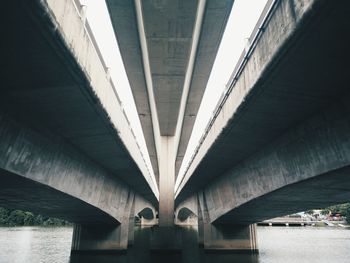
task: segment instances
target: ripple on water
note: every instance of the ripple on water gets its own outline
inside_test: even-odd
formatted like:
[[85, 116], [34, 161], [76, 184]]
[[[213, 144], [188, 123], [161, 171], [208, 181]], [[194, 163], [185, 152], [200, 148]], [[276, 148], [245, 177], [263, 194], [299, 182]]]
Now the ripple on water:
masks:
[[182, 254], [166, 255], [159, 255], [149, 252], [146, 244], [149, 239], [150, 229], [137, 230], [135, 237], [135, 244], [126, 254], [109, 256], [103, 255], [87, 255], [70, 257], [70, 250], [72, 234], [72, 228], [68, 227], [53, 228], [49, 227], [14, 227], [10, 228], [2, 227], [0, 231], [0, 263], [87, 263], [91, 262], [102, 263], [123, 262], [134, 263], [150, 262], [154, 263], [161, 262], [169, 263], [173, 262], [206, 263], [282, 263], [308, 263], [312, 262], [323, 263], [333, 262], [342, 263], [348, 263], [350, 255], [350, 231], [345, 229], [325, 227], [321, 228], [311, 227], [258, 227], [258, 238], [260, 255], [207, 254], [202, 249], [198, 249], [196, 238], [196, 231], [186, 229], [186, 244]]

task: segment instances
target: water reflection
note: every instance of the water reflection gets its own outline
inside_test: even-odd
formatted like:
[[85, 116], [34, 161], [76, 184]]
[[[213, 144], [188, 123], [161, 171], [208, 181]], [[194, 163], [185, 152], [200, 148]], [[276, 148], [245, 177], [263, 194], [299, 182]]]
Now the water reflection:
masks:
[[127, 263], [139, 262], [141, 263], [145, 262], [159, 263], [157, 262], [176, 263], [186, 262], [195, 263], [214, 263], [212, 262], [221, 263], [259, 263], [258, 255], [251, 255], [226, 253], [220, 254], [207, 254], [203, 252], [205, 251], [199, 249], [196, 253], [187, 254], [183, 253], [167, 253], [151, 252], [148, 254], [143, 254], [141, 255], [134, 252], [132, 253], [128, 252], [127, 254], [121, 255], [72, 255], [71, 258], [70, 263], [80, 263], [84, 262], [89, 263], [120, 263], [118, 262]]
[[259, 263], [258, 255], [226, 253], [208, 253], [198, 246], [198, 236], [197, 229], [190, 227], [183, 227], [176, 230], [182, 234], [178, 235], [181, 239], [179, 243], [182, 243], [182, 250], [166, 251], [153, 250], [150, 246], [150, 242], [154, 229], [150, 228], [143, 228], [137, 227], [135, 230], [135, 234], [134, 245], [128, 249], [128, 250], [125, 254], [103, 255], [72, 255], [71, 258], [70, 263], [80, 263], [84, 262], [91, 263], [114, 263], [118, 262], [139, 263], [146, 263], [150, 262], [155, 263], [181, 263], [210, 263], [214, 262], [221, 263], [231, 262], [246, 263]]
[[181, 234], [183, 249], [180, 253], [165, 254], [150, 250], [150, 239], [153, 230], [149, 228], [135, 228], [135, 244], [125, 254], [103, 255], [78, 255], [70, 256], [70, 250], [72, 235], [72, 228], [51, 228], [29, 227], [18, 227], [14, 228], [0, 227], [0, 263], [82, 263], [115, 263], [122, 262], [132, 263], [136, 262], [141, 263], [145, 262], [183, 263], [187, 262], [214, 263], [306, 263], [314, 262], [321, 263], [335, 262], [340, 263], [348, 263], [350, 254], [350, 231], [342, 228], [316, 227], [300, 227], [296, 228], [282, 227], [258, 227], [258, 240], [260, 255], [255, 255], [216, 253], [209, 253], [198, 247], [196, 229], [190, 228], [184, 229]]
[[72, 228], [64, 227], [55, 228], [53, 227], [0, 227], [0, 263], [38, 263], [55, 262], [64, 263], [69, 262], [69, 257], [72, 234]]

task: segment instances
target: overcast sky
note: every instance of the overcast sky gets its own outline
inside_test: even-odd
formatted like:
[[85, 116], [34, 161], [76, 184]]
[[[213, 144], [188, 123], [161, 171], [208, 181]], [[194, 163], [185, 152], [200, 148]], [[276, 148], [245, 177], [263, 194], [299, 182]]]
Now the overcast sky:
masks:
[[[267, 1], [268, 0], [235, 0], [229, 20], [227, 24], [221, 45], [211, 73], [193, 131], [178, 179], [178, 183], [196, 146], [211, 115], [236, 64], [241, 53], [246, 45], [247, 39], [252, 31]], [[106, 6], [104, 0], [81, 0], [81, 3], [87, 6], [87, 17], [106, 63], [111, 71], [111, 76], [115, 84], [116, 88], [140, 145], [143, 152], [148, 156], [147, 150], [138, 116], [129, 84], [111, 24]], [[150, 170], [153, 171], [149, 158], [147, 160]]]

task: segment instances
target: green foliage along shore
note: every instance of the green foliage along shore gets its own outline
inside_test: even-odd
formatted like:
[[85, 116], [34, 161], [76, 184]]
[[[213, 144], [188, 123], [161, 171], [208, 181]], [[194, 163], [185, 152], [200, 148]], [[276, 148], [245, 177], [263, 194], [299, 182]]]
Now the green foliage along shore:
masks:
[[346, 218], [347, 223], [350, 223], [350, 203], [346, 203], [342, 204], [334, 205], [324, 209], [322, 212], [323, 212], [323, 214], [335, 213], [339, 213], [340, 214]]
[[55, 218], [46, 217], [41, 215], [36, 215], [30, 212], [27, 212], [19, 210], [11, 210], [4, 208], [0, 207], [0, 226], [67, 226], [72, 224], [68, 222], [67, 221]]

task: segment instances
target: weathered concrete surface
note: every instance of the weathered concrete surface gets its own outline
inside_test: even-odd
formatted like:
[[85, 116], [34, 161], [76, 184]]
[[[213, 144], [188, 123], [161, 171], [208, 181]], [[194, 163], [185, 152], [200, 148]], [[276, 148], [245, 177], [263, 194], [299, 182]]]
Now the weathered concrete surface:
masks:
[[181, 203], [176, 207], [175, 214], [175, 223], [180, 226], [187, 225], [198, 227], [198, 239], [199, 245], [203, 246], [206, 250], [213, 250], [218, 251], [222, 250], [236, 252], [254, 253], [258, 252], [257, 238], [256, 233], [256, 225], [252, 225], [234, 224], [230, 222], [226, 222], [226, 224], [212, 224], [210, 217], [210, 212], [208, 209], [206, 198], [207, 198], [206, 194], [201, 191]]
[[114, 217], [85, 201], [73, 196], [53, 188], [47, 185], [1, 169], [0, 174], [1, 179], [0, 190], [0, 206], [12, 209], [19, 209], [25, 211], [32, 211], [33, 213], [46, 215], [52, 217], [65, 219], [71, 222], [90, 224], [99, 224], [118, 225], [118, 221]]
[[193, 196], [187, 199], [177, 206], [175, 210], [175, 222], [176, 224], [180, 223], [184, 221], [189, 217], [193, 215], [196, 216], [198, 216], [198, 202], [197, 197], [198, 196], [194, 195]]
[[[60, 138], [47, 132], [44, 136], [2, 116], [0, 116], [0, 168], [2, 172], [1, 179], [1, 205], [8, 207], [16, 207], [66, 219], [78, 223], [97, 223], [102, 220], [98, 217], [94, 217], [96, 213], [89, 216], [89, 210], [95, 210], [110, 217], [110, 223], [118, 224], [123, 221], [125, 206], [130, 194], [134, 195], [133, 191], [123, 182], [114, 177], [99, 165], [90, 160], [87, 156], [76, 150]], [[83, 209], [72, 205], [81, 203], [83, 207], [88, 207], [87, 213], [83, 213]]]
[[160, 191], [159, 196], [159, 226], [164, 227], [172, 227], [174, 224], [174, 199], [175, 169], [174, 165], [175, 163], [175, 158], [173, 149], [174, 147], [174, 141], [172, 137], [161, 136], [161, 150], [159, 172], [160, 170], [160, 178], [159, 187]]
[[185, 207], [184, 207], [180, 209], [179, 210], [175, 215], [175, 225], [180, 226], [189, 226], [194, 227], [198, 226], [198, 218], [196, 214], [189, 209]]
[[142, 57], [139, 40], [134, 0], [107, 0], [106, 3], [111, 17], [112, 25], [117, 37], [118, 44], [123, 60], [135, 102], [139, 116], [148, 151], [156, 178], [157, 183], [159, 183], [159, 176], [157, 155], [154, 134], [152, 124], [152, 119], [143, 66]]
[[154, 209], [151, 203], [140, 196], [136, 195], [125, 183], [110, 175], [107, 171], [73, 148], [62, 139], [54, 135], [49, 136], [47, 131], [45, 136], [18, 124], [1, 115], [0, 120], [0, 173], [1, 177], [0, 192], [0, 205], [5, 207], [21, 209], [54, 217], [62, 218], [75, 223], [72, 247], [73, 252], [89, 250], [114, 250], [127, 249], [128, 243], [132, 245], [133, 237], [134, 215], [135, 206], [139, 209], [145, 205]]
[[184, 208], [179, 209], [177, 213], [175, 213], [175, 215], [176, 219], [174, 220], [177, 220], [181, 222], [182, 222], [186, 220], [190, 217], [195, 215], [195, 213], [191, 210], [186, 207], [182, 207]]
[[[232, 92], [228, 96], [203, 143], [177, 193], [177, 208], [187, 202], [189, 195], [193, 199], [198, 197], [198, 210], [199, 240], [205, 247], [217, 249], [225, 248], [257, 250], [256, 237], [253, 224], [269, 218], [344, 202], [350, 199], [350, 181], [347, 175], [349, 170], [350, 158], [350, 140], [348, 135], [350, 131], [350, 110], [348, 103], [350, 96], [347, 89], [347, 73], [350, 68], [349, 40], [343, 35], [350, 30], [350, 23], [347, 17], [350, 10], [350, 3], [345, 1], [335, 3], [331, 1], [281, 1], [276, 6], [262, 34], [241, 73], [235, 81]], [[238, 226], [246, 226], [237, 232]]]
[[[106, 0], [113, 26], [118, 42], [135, 100], [154, 171], [158, 175], [157, 156], [157, 143], [160, 139], [152, 122], [155, 118], [159, 119], [160, 135], [174, 135], [177, 124], [182, 127], [179, 131], [179, 145], [175, 168], [175, 175], [178, 171], [184, 155], [197, 113], [225, 26], [234, 0], [206, 0], [204, 14], [200, 30], [199, 42], [195, 50], [191, 50], [194, 32], [194, 25], [198, 16], [198, 5], [200, 1], [141, 1], [144, 30], [137, 28], [137, 20], [134, 1]], [[151, 80], [155, 101], [149, 102], [152, 98], [147, 90], [147, 78], [144, 66], [147, 62], [143, 61], [138, 29], [141, 34], [145, 34], [149, 64], [145, 66], [150, 68]], [[195, 52], [194, 66], [190, 78], [190, 84], [188, 95], [184, 97], [185, 101], [181, 102], [184, 89], [185, 76], [189, 67], [190, 52]], [[181, 103], [185, 104], [184, 118], [178, 117]], [[152, 104], [156, 104], [156, 113], [157, 117], [151, 115]]]
[[25, 1], [17, 0], [3, 3], [4, 10], [8, 10], [2, 17], [1, 29], [4, 35], [9, 36], [2, 43], [4, 52], [2, 61], [0, 100], [0, 112], [8, 115], [12, 118], [36, 131], [52, 133], [58, 136], [97, 163], [109, 171], [109, 174], [124, 181], [155, 205], [157, 204], [157, 188], [152, 179], [121, 107], [120, 102], [92, 42], [72, 0], [56, 1]]
[[208, 223], [203, 223], [203, 227], [201, 221], [198, 226], [203, 228], [203, 245], [206, 250], [225, 251], [239, 252], [252, 253], [258, 253], [258, 248], [256, 230], [256, 225], [248, 225], [250, 226], [227, 224], [215, 225]]
[[120, 225], [116, 226], [110, 225], [91, 225], [93, 224], [86, 225], [82, 224], [78, 225], [74, 225], [73, 237], [72, 240], [71, 253], [76, 253], [96, 251], [100, 252], [105, 251], [109, 252], [119, 250], [123, 250], [127, 249], [128, 245], [132, 245], [134, 238], [134, 217], [135, 199], [135, 195], [131, 192], [126, 200], [122, 217], [122, 221]]
[[154, 206], [148, 201], [138, 195], [136, 196], [135, 197], [135, 203], [134, 216], [138, 215], [150, 220], [151, 219], [156, 218], [157, 211], [156, 210]]
[[183, 160], [196, 118], [205, 90], [217, 53], [232, 7], [234, 0], [207, 0], [198, 44], [189, 90], [187, 97], [186, 106], [181, 130], [181, 134], [178, 148], [175, 167], [175, 176], [177, 176]]
[[[64, 219], [75, 223], [72, 245], [72, 253], [95, 250], [117, 250], [126, 249], [128, 245], [133, 244], [134, 227], [134, 214], [147, 207], [154, 218], [155, 209], [151, 203], [135, 193], [124, 183], [111, 176], [100, 167], [79, 153], [61, 139], [54, 136], [46, 138], [1, 116], [0, 127], [0, 157], [1, 161], [0, 174], [1, 179], [0, 190], [0, 206], [27, 211]], [[141, 212], [143, 216], [147, 217], [148, 213]]]
[[[244, 160], [299, 123], [340, 99], [347, 90], [347, 75], [350, 68], [350, 53], [349, 49], [350, 41], [344, 34], [350, 30], [348, 15], [350, 8], [350, 3], [346, 1], [336, 2], [327, 0], [313, 1], [281, 0], [276, 7], [247, 63], [235, 83], [232, 91], [228, 97], [198, 152], [177, 192], [176, 202], [180, 203], [199, 189], [211, 184], [213, 180], [238, 165]], [[230, 188], [228, 184], [223, 187]]]
[[17, 0], [4, 3], [3, 8], [8, 11], [1, 17], [1, 28], [4, 35], [9, 36], [2, 43], [2, 49], [7, 51], [3, 54], [2, 62], [0, 100], [0, 205], [11, 208], [17, 208], [68, 220], [75, 223], [72, 251], [126, 249], [128, 244], [133, 242], [134, 205], [141, 207], [145, 202], [154, 210], [157, 205], [157, 187], [154, 183], [127, 119], [104, 64], [85, 24], [84, 18], [80, 16], [73, 0], [55, 1], [23, 1]]
[[348, 175], [350, 160], [350, 118], [349, 95], [338, 100], [335, 105], [309, 119], [275, 140], [269, 145], [230, 170], [204, 189], [204, 198], [208, 210], [209, 222], [217, 224], [221, 223], [248, 224], [258, 222], [263, 220], [310, 209], [325, 207], [334, 204], [347, 202], [350, 197], [350, 179]]
[[128, 235], [124, 232], [129, 230], [122, 224], [121, 226], [101, 225], [74, 225], [73, 236], [72, 240], [71, 253], [76, 254], [88, 252], [91, 253], [109, 252], [123, 250], [127, 249], [128, 243]]
[[172, 136], [175, 132], [186, 71], [191, 50], [192, 37], [196, 16], [198, 0], [164, 0], [162, 1], [142, 1], [143, 21], [148, 50], [150, 69], [152, 75], [153, 89], [155, 97], [161, 135], [166, 136]]
[[134, 217], [138, 217], [141, 221], [141, 225], [149, 225], [147, 226], [159, 224], [158, 223], [157, 216], [157, 212], [151, 203], [148, 202], [144, 199], [137, 196], [135, 199], [135, 206]]

